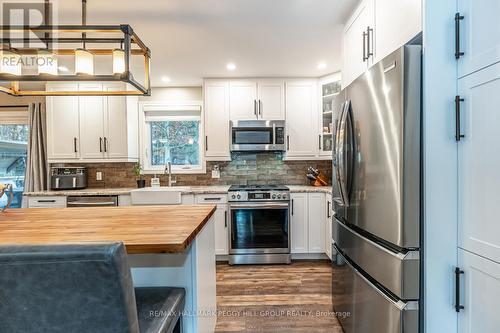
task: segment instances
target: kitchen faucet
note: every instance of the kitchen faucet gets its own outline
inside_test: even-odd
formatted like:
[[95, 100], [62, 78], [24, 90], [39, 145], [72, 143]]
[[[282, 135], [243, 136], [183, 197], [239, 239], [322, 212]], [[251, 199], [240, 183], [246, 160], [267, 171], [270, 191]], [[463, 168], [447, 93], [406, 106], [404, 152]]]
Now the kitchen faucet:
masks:
[[168, 187], [170, 187], [177, 182], [175, 179], [173, 181], [172, 176], [172, 168], [170, 160], [165, 166], [165, 174], [169, 173], [168, 174]]

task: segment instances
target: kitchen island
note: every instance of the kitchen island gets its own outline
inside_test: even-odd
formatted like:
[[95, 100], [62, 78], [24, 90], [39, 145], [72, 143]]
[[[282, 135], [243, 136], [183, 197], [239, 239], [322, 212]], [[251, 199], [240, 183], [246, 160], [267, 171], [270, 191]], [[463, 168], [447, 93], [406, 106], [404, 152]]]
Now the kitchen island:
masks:
[[216, 208], [210, 205], [196, 206], [191, 204], [181, 206], [146, 206], [48, 209], [11, 209], [0, 215], [0, 246], [11, 245], [26, 245], [71, 244], [113, 242], [123, 242], [129, 255], [128, 260], [131, 267], [135, 287], [154, 286], [182, 287], [186, 289], [186, 302], [183, 332], [214, 332], [216, 316], [215, 269], [215, 253], [213, 215]]

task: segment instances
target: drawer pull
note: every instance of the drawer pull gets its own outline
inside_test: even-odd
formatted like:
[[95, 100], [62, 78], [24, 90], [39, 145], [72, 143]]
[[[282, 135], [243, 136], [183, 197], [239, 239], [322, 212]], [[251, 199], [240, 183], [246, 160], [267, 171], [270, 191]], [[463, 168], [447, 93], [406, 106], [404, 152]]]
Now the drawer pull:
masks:
[[222, 199], [218, 197], [207, 197], [202, 200], [207, 201], [219, 201]]
[[54, 199], [45, 199], [43, 200], [41, 199], [36, 201], [39, 203], [54, 203], [57, 201]]

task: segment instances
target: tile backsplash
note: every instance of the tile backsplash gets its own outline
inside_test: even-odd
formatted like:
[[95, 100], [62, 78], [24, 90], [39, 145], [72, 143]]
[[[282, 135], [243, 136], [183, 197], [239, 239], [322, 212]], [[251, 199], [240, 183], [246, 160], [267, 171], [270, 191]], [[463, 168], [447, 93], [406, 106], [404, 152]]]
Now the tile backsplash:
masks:
[[[305, 185], [311, 183], [305, 176], [308, 167], [312, 166], [319, 169], [330, 179], [332, 170], [331, 161], [327, 160], [321, 161], [283, 161], [282, 153], [232, 153], [232, 161], [226, 162], [207, 162], [207, 172], [203, 174], [177, 174], [173, 175], [177, 180], [176, 186], [230, 185], [235, 184], [272, 184]], [[66, 166], [87, 166], [89, 188], [105, 188], [136, 187], [136, 178], [132, 170], [134, 163], [91, 163], [87, 164], [66, 164]], [[220, 179], [211, 179], [211, 172], [214, 165], [218, 165], [222, 173]], [[162, 185], [167, 185], [167, 175], [158, 175]], [[96, 180], [96, 172], [102, 172], [102, 181]], [[152, 175], [144, 175], [148, 187]]]

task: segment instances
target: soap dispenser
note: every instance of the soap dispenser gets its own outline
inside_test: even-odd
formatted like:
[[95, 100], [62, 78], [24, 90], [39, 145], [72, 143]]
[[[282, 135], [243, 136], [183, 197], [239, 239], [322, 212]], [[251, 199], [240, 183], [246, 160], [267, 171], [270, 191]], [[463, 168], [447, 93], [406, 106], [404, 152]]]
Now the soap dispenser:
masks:
[[155, 173], [153, 178], [151, 178], [151, 187], [156, 188], [156, 187], [160, 187], [160, 180], [157, 176]]

